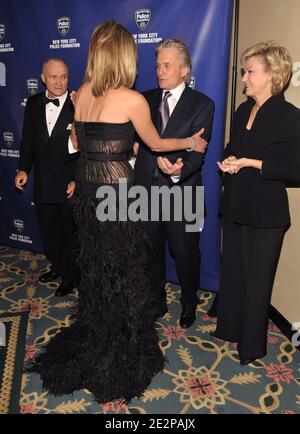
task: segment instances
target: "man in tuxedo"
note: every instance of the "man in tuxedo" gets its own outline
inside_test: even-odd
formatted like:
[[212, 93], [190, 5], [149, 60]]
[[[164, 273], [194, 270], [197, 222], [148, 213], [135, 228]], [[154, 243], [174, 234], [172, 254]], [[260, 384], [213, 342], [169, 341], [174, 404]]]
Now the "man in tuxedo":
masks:
[[[203, 152], [211, 135], [214, 110], [214, 103], [209, 97], [188, 87], [190, 81], [191, 59], [187, 47], [180, 40], [171, 39], [160, 42], [157, 46], [156, 51], [157, 60], [156, 66], [159, 88], [144, 92], [150, 107], [152, 120], [163, 138], [171, 137], [178, 138], [190, 137], [197, 131], [204, 127], [203, 139]], [[171, 221], [163, 221], [160, 213], [160, 221], [148, 221], [145, 225], [146, 230], [152, 249], [149, 267], [152, 291], [152, 307], [156, 318], [164, 315], [167, 311], [165, 287], [166, 277], [165, 253], [166, 249], [166, 242], [175, 261], [176, 270], [181, 288], [181, 297], [182, 311], [180, 319], [180, 325], [185, 328], [189, 327], [195, 322], [197, 304], [199, 300], [196, 293], [199, 287], [200, 269], [199, 231], [195, 232], [187, 232], [185, 219], [176, 222], [174, 216], [175, 208], [172, 202], [170, 213]], [[150, 191], [151, 186], [166, 186], [171, 187], [176, 184], [182, 189], [186, 186], [191, 186], [193, 193], [193, 209], [196, 201], [196, 186], [202, 185], [201, 176], [201, 168], [204, 153], [181, 151], [164, 153], [159, 157], [140, 141], [135, 167], [135, 181], [137, 185], [142, 185]]]
[[52, 58], [44, 62], [41, 77], [46, 87], [46, 92], [32, 96], [28, 99], [25, 111], [18, 169], [15, 179], [15, 186], [22, 191], [27, 182], [30, 171], [34, 163], [34, 199], [41, 237], [45, 253], [51, 264], [51, 270], [40, 275], [39, 279], [40, 283], [46, 283], [54, 280], [61, 276], [62, 282], [56, 291], [55, 295], [60, 296], [66, 295], [73, 290], [75, 273], [70, 264], [70, 257], [74, 225], [71, 214], [69, 200], [73, 193], [75, 187], [74, 178], [74, 171], [77, 154], [68, 154], [68, 142], [74, 115], [74, 108], [67, 89], [68, 85], [69, 69], [62, 59]]

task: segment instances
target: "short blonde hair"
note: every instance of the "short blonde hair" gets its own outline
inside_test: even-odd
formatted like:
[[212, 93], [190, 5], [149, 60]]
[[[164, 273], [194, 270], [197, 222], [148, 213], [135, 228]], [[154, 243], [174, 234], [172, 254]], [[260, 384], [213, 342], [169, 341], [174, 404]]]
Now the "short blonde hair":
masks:
[[188, 72], [186, 76], [184, 77], [184, 81], [189, 84], [191, 77], [191, 72], [192, 66], [191, 57], [188, 49], [186, 45], [181, 41], [177, 39], [167, 39], [159, 42], [156, 47], [156, 55], [159, 55], [158, 54], [161, 49], [168, 48], [173, 48], [177, 50], [179, 58], [180, 65], [188, 68]]
[[91, 37], [88, 53], [88, 57], [84, 80], [90, 82], [93, 95], [97, 97], [102, 95], [110, 88], [118, 88], [122, 86], [131, 88], [135, 82], [137, 62], [137, 51], [135, 42], [130, 32], [120, 24], [112, 20], [107, 20], [95, 28]]
[[260, 56], [266, 68], [266, 70], [271, 72], [272, 76], [272, 94], [275, 95], [282, 91], [289, 82], [292, 74], [292, 60], [290, 55], [288, 51], [285, 47], [279, 45], [274, 41], [265, 41], [257, 44], [247, 49], [242, 53], [241, 58], [241, 64], [244, 65], [247, 60], [252, 57], [256, 56]]

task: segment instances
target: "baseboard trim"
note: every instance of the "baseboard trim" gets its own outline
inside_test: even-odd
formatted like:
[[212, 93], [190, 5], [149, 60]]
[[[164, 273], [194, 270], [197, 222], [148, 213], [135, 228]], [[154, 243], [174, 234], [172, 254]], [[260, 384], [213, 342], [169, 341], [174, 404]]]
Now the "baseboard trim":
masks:
[[[269, 316], [270, 318], [273, 322], [286, 337], [288, 340], [292, 341], [292, 338], [295, 332], [292, 328], [292, 324], [273, 306], [271, 304], [270, 308], [270, 312]], [[300, 345], [296, 347], [300, 352]]]

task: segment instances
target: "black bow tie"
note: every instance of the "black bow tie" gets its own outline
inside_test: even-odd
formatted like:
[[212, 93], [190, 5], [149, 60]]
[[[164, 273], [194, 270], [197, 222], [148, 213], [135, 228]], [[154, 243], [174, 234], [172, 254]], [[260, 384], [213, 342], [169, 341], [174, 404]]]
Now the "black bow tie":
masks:
[[45, 97], [45, 104], [47, 104], [51, 102], [57, 106], [57, 108], [60, 104], [59, 99], [57, 98], [53, 99], [49, 99], [46, 95]]

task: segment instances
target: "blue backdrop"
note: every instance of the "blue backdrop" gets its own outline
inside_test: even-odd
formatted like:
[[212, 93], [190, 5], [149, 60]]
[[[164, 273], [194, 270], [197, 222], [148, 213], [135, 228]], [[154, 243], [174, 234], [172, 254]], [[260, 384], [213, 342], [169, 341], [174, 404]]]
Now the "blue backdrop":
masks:
[[[224, 144], [225, 112], [227, 91], [231, 28], [233, 4], [232, 0], [87, 0], [50, 0], [43, 2], [36, 0], [10, 0], [1, 8], [0, 37], [0, 228], [0, 243], [18, 248], [42, 251], [32, 198], [32, 178], [24, 193], [17, 192], [14, 187], [14, 179], [19, 153], [20, 138], [25, 105], [29, 95], [45, 90], [40, 79], [41, 66], [44, 59], [50, 57], [62, 57], [70, 67], [70, 89], [77, 89], [82, 81], [86, 61], [88, 42], [94, 27], [103, 20], [112, 18], [124, 24], [133, 34], [137, 42], [139, 57], [139, 73], [136, 85], [137, 91], [156, 87], [154, 49], [157, 42], [168, 37], [182, 39], [187, 45], [191, 53], [193, 65], [191, 86], [206, 94], [215, 101], [216, 110], [212, 137], [205, 160], [203, 175], [207, 216], [201, 238], [202, 261], [201, 266], [201, 287], [215, 291], [219, 290], [220, 223], [218, 213], [218, 207], [221, 187], [216, 162], [220, 159]], [[168, 279], [176, 282], [176, 275], [172, 260], [168, 258]]]

